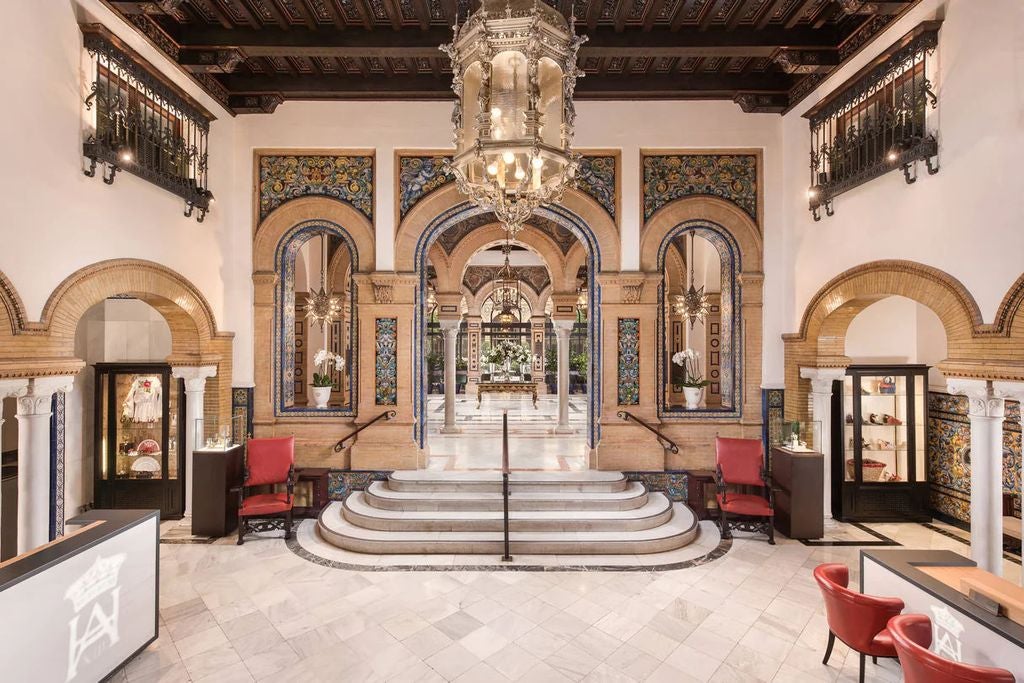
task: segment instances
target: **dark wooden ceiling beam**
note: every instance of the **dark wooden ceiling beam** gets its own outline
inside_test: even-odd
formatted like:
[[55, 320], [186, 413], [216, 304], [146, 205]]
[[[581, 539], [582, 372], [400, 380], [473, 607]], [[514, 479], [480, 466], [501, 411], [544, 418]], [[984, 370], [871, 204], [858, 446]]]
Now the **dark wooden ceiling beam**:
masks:
[[703, 31], [707, 30], [711, 25], [716, 15], [720, 12], [722, 8], [729, 0], [712, 0], [707, 6], [703, 15], [701, 16], [699, 24], [699, 29]]
[[[451, 41], [451, 29], [434, 26], [426, 30], [411, 26], [396, 32], [312, 31], [298, 27], [288, 31], [247, 29], [185, 28], [171, 26], [172, 37], [182, 48], [238, 48], [248, 56], [368, 56], [435, 57], [439, 55], [438, 45]], [[628, 27], [620, 33], [609, 31], [596, 33], [580, 50], [581, 56], [771, 56], [778, 48], [815, 49], [835, 48], [840, 37], [833, 28], [785, 30], [778, 28], [760, 30], [738, 29], [734, 31], [686, 29], [679, 31], [656, 27], [650, 31]]]
[[341, 10], [338, 6], [336, 0], [322, 0], [330, 16], [332, 21], [336, 28], [341, 29], [346, 28], [346, 24]]
[[372, 31], [374, 28], [374, 18], [367, 4], [364, 0], [352, 0], [354, 6], [361, 17], [363, 25], [368, 31]]
[[728, 30], [735, 30], [739, 25], [739, 23], [748, 12], [753, 3], [758, 0], [740, 0], [732, 9], [731, 13], [727, 18], [725, 28]]
[[395, 0], [383, 0], [385, 12], [387, 13], [392, 27], [396, 32], [402, 29], [402, 14], [398, 2]]
[[757, 18], [755, 25], [756, 29], [761, 30], [766, 28], [771, 20], [774, 16], [783, 0], [770, 0], [762, 9], [761, 13]]
[[682, 26], [683, 21], [693, 8], [697, 0], [681, 0], [678, 4], [675, 12], [670, 21], [670, 29], [677, 32]]
[[312, 30], [316, 30], [318, 26], [315, 16], [307, 4], [306, 0], [292, 0], [294, 5], [301, 15], [307, 26]]
[[810, 8], [814, 5], [817, 0], [800, 0], [785, 20], [785, 28], [790, 29], [795, 28], [799, 22], [807, 13]]
[[653, 0], [649, 5], [643, 21], [643, 31], [650, 31], [653, 27], [667, 0]]
[[[352, 75], [310, 76], [295, 77], [283, 74], [245, 74], [237, 73], [217, 77], [231, 93], [244, 94], [278, 93], [290, 98], [314, 98], [429, 97], [433, 99], [449, 99], [452, 95], [449, 81], [428, 75], [398, 74], [385, 78], [367, 78]], [[786, 92], [793, 82], [792, 78], [782, 73], [761, 74], [753, 76], [704, 72], [692, 73], [648, 74], [642, 78], [624, 72], [600, 76], [592, 75], [580, 80], [576, 92], [581, 99], [610, 98], [638, 95], [648, 97], [667, 95], [674, 97], [716, 97], [731, 98], [736, 91], [768, 92]]]
[[280, 28], [284, 30], [289, 30], [291, 26], [284, 14], [273, 0], [264, 0], [263, 5], [272, 16]]
[[234, 8], [242, 17], [247, 24], [253, 28], [259, 29], [260, 25], [254, 14], [243, 0], [224, 0], [224, 4], [229, 5]]
[[586, 26], [591, 31], [595, 31], [603, 5], [603, 0], [590, 0], [588, 4], [588, 10], [585, 19]]

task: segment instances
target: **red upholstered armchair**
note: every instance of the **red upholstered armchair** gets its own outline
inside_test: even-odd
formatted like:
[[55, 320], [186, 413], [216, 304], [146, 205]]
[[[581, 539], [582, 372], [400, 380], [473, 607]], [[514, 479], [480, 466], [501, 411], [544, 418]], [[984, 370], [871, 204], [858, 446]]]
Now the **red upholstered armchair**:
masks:
[[812, 573], [823, 595], [830, 637], [822, 664], [828, 664], [836, 638], [860, 654], [859, 671], [859, 681], [864, 683], [865, 655], [872, 656], [873, 661], [877, 661], [877, 657], [895, 658], [896, 654], [890, 634], [886, 627], [892, 617], [901, 614], [905, 603], [898, 598], [876, 597], [848, 590], [849, 568], [842, 564], [833, 563], [818, 565]]
[[930, 617], [920, 614], [907, 614], [892, 617], [888, 623], [888, 629], [903, 670], [904, 678], [907, 683], [1012, 683], [1015, 679], [1012, 673], [1004, 669], [960, 663], [952, 660], [946, 659], [929, 650], [932, 639], [932, 627]]
[[[291, 539], [294, 477], [294, 436], [284, 437], [250, 439], [247, 443], [242, 485], [239, 490], [239, 504], [238, 545], [243, 544], [243, 536], [250, 531], [265, 531], [284, 528], [286, 539]], [[285, 484], [286, 492], [259, 493], [247, 495], [249, 488], [257, 486], [272, 486], [276, 484]]]
[[[731, 528], [747, 531], [759, 531], [767, 534], [769, 544], [774, 544], [773, 512], [773, 498], [770, 476], [764, 465], [762, 441], [755, 439], [749, 439], [716, 437], [716, 473], [717, 499], [720, 511], [720, 527], [723, 538], [731, 538]], [[730, 485], [761, 487], [762, 492], [757, 494], [733, 492], [726, 489]]]

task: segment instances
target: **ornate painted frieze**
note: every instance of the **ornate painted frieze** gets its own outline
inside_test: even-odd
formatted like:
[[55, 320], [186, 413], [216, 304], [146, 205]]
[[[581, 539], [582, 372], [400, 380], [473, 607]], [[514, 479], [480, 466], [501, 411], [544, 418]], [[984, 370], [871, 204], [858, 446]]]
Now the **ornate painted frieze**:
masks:
[[[484, 212], [469, 217], [448, 229], [438, 237], [437, 242], [448, 254], [452, 253], [460, 241], [478, 228], [498, 222], [497, 217], [491, 212]], [[542, 216], [534, 215], [526, 223], [549, 237], [556, 244], [563, 254], [567, 253], [578, 240], [572, 231], [560, 225], [553, 220]]]
[[618, 362], [617, 401], [619, 405], [639, 405], [639, 318], [618, 318]]
[[377, 318], [375, 322], [375, 405], [397, 405], [397, 318]]
[[758, 198], [757, 157], [753, 154], [668, 154], [643, 156], [643, 201], [644, 221], [649, 220], [657, 210], [674, 200], [691, 196], [710, 195], [734, 202], [757, 222]]
[[258, 160], [259, 180], [259, 217], [261, 221], [275, 209], [289, 200], [306, 196], [324, 196], [346, 201], [372, 221], [374, 198], [374, 158], [369, 155], [261, 155]]
[[[454, 181], [454, 176], [445, 170], [445, 164], [452, 157], [444, 155], [420, 155], [416, 156], [400, 156], [398, 164], [399, 180], [399, 214], [402, 219], [419, 201], [432, 192]], [[607, 211], [613, 219], [616, 215], [616, 188], [617, 158], [613, 155], [583, 155], [576, 177], [576, 188], [592, 197]]]
[[399, 158], [399, 205], [400, 217], [404, 218], [408, 212], [417, 202], [428, 194], [453, 181], [455, 176], [446, 171], [446, 163], [451, 157], [440, 155], [435, 156], [403, 156]]

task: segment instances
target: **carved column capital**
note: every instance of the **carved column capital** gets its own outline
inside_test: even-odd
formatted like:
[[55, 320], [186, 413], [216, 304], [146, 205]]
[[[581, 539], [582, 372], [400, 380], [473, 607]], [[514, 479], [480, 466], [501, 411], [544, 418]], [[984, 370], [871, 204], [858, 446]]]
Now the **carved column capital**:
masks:
[[71, 391], [74, 379], [72, 375], [36, 378], [29, 379], [27, 390], [17, 398], [17, 413], [18, 417], [35, 416], [44, 416], [51, 414], [51, 402], [54, 393], [59, 392], [67, 393]]
[[456, 337], [461, 327], [461, 320], [448, 320], [442, 319], [438, 321], [442, 333], [447, 337]]
[[812, 394], [826, 394], [830, 395], [832, 391], [832, 383], [836, 380], [842, 380], [846, 373], [845, 368], [832, 368], [800, 367], [800, 377], [811, 381]]
[[955, 378], [947, 380], [947, 386], [950, 394], [965, 396], [969, 402], [969, 417], [1004, 418], [1005, 399], [996, 394], [991, 381], [984, 380]]
[[0, 379], [0, 399], [7, 398], [18, 398], [25, 395], [28, 390], [29, 380], [25, 379]]
[[184, 380], [186, 393], [191, 393], [204, 392], [206, 379], [216, 376], [216, 366], [176, 366], [172, 368], [172, 377], [179, 378]]
[[567, 338], [573, 329], [576, 320], [552, 319], [552, 323], [556, 335], [563, 336]]

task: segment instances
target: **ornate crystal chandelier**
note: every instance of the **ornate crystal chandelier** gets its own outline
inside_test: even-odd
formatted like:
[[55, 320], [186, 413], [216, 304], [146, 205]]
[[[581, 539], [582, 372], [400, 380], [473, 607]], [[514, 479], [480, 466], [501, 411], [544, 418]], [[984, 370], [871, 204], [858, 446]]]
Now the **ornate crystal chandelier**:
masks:
[[494, 319], [501, 324], [511, 324], [519, 321], [519, 314], [521, 295], [521, 284], [517, 271], [510, 266], [509, 256], [511, 247], [507, 239], [502, 249], [504, 256], [504, 262], [495, 275], [491, 297], [496, 308], [501, 309]]
[[321, 241], [322, 247], [321, 258], [320, 289], [307, 293], [307, 310], [306, 317], [312, 324], [319, 324], [322, 330], [326, 324], [334, 322], [339, 319], [341, 312], [340, 300], [327, 290], [326, 284], [327, 244], [328, 239], [327, 235], [321, 235]]
[[703, 284], [699, 289], [695, 288], [693, 263], [694, 257], [694, 234], [690, 233], [690, 246], [688, 250], [686, 267], [689, 272], [689, 286], [683, 295], [674, 295], [673, 311], [678, 315], [688, 318], [690, 327], [692, 330], [698, 320], [703, 323], [710, 311], [709, 295], [705, 293]]
[[456, 21], [453, 42], [440, 47], [451, 59], [454, 77], [452, 87], [457, 99], [452, 117], [456, 152], [449, 166], [458, 187], [473, 203], [493, 211], [513, 237], [539, 206], [559, 201], [565, 190], [573, 184], [579, 156], [571, 151], [575, 117], [573, 98], [576, 80], [584, 74], [577, 68], [577, 51], [587, 37], [575, 35], [574, 18], [567, 21], [557, 10], [538, 0], [483, 0], [479, 9], [460, 27]]

